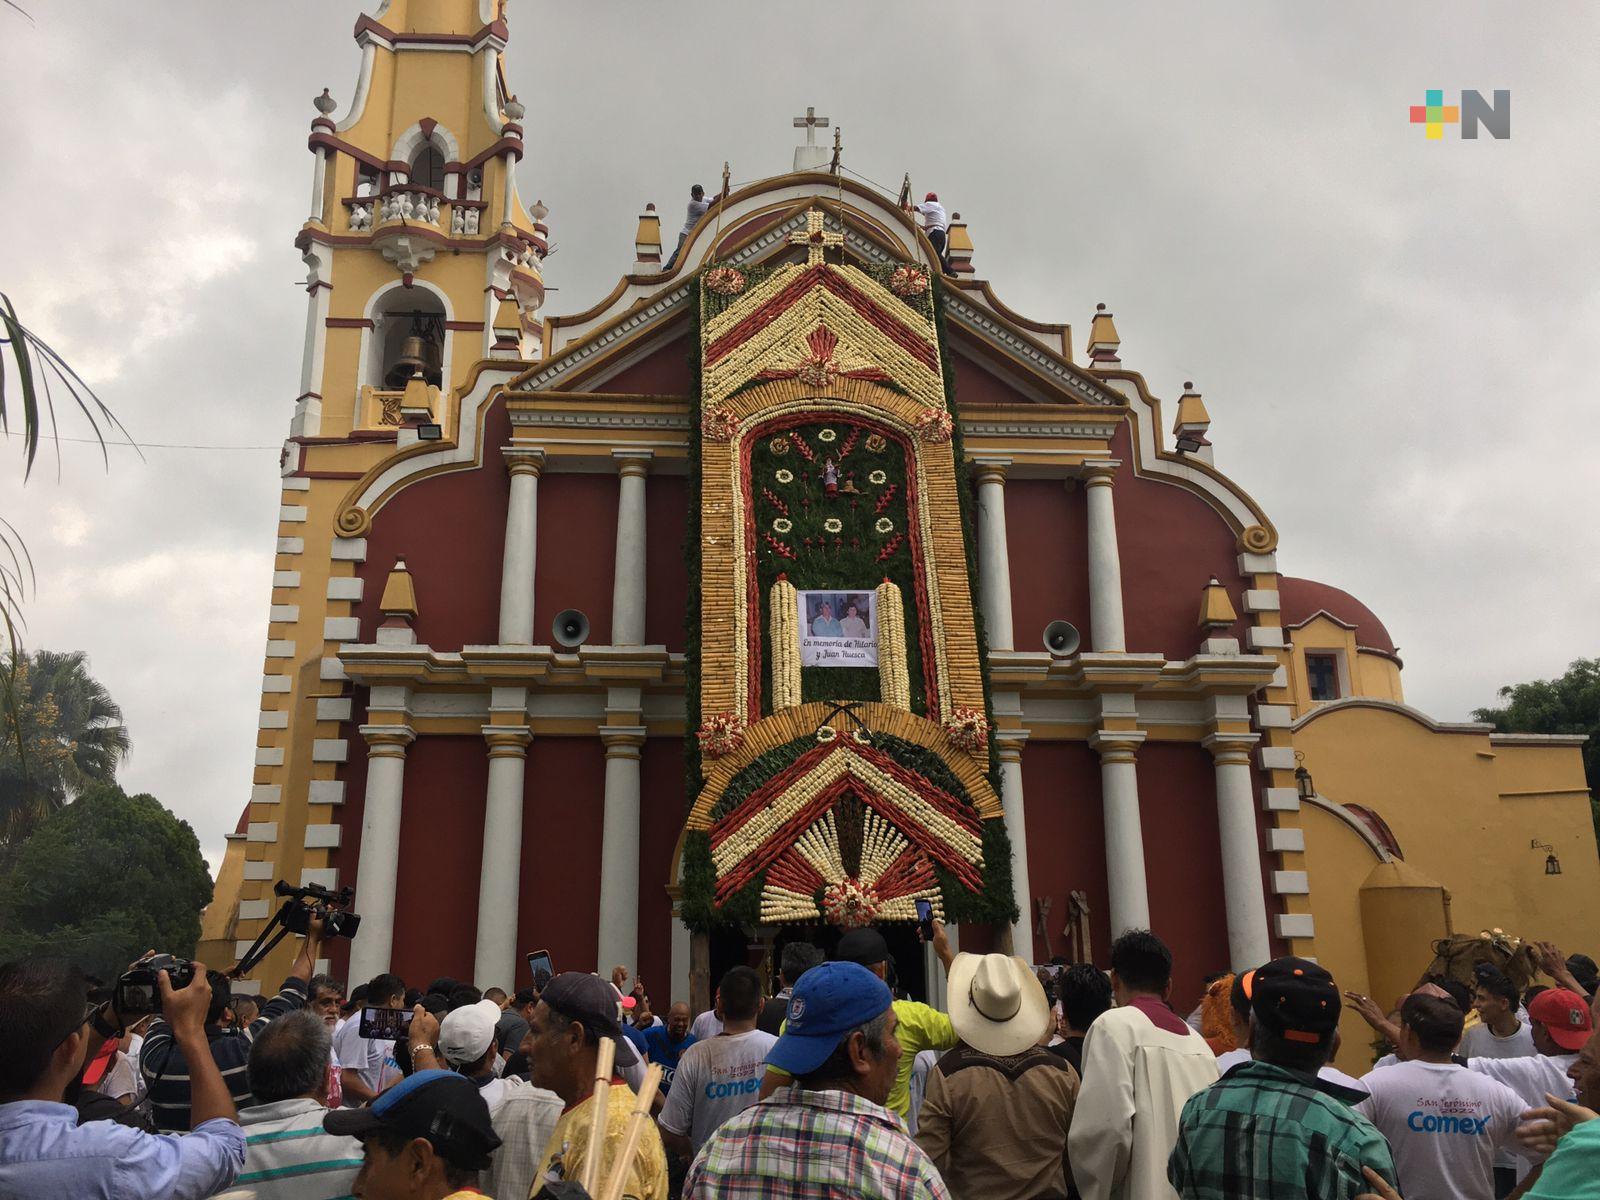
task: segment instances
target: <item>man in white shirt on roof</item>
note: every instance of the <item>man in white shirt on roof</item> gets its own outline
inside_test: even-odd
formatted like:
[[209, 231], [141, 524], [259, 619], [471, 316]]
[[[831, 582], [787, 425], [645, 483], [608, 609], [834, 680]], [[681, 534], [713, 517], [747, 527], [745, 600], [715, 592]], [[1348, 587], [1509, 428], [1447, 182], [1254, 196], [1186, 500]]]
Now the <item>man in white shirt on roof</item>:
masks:
[[1371, 1096], [1354, 1107], [1376, 1125], [1391, 1145], [1401, 1194], [1426, 1200], [1487, 1200], [1495, 1194], [1494, 1165], [1495, 1154], [1521, 1150], [1515, 1133], [1526, 1104], [1512, 1089], [1461, 1067], [1450, 1057], [1461, 1035], [1464, 1016], [1453, 1002], [1430, 996], [1413, 994], [1402, 1004], [1399, 1037], [1401, 1063], [1375, 1069], [1362, 1079]]
[[923, 229], [935, 251], [942, 267], [946, 259], [948, 218], [945, 209], [939, 202], [937, 194], [931, 191], [926, 194], [924, 202], [916, 206], [916, 211], [923, 217]]
[[1083, 1078], [1069, 1134], [1067, 1155], [1083, 1200], [1166, 1200], [1174, 1195], [1166, 1170], [1177, 1136], [1179, 1117], [1189, 1097], [1218, 1080], [1217, 1060], [1207, 1042], [1168, 1007], [1172, 953], [1148, 930], [1128, 930], [1115, 940], [1110, 953], [1113, 989], [1118, 1006], [1100, 1015], [1089, 1028], [1082, 1051]]

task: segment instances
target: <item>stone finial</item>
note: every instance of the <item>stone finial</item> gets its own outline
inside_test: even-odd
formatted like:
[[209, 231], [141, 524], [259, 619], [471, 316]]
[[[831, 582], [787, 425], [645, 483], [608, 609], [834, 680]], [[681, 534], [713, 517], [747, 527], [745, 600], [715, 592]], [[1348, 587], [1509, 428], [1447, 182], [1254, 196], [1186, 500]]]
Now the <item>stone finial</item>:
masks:
[[639, 217], [636, 239], [636, 260], [633, 274], [655, 274], [661, 271], [662, 253], [661, 221], [653, 203], [648, 203]]
[[519, 123], [526, 114], [526, 106], [521, 103], [517, 96], [513, 95], [503, 104], [503, 111], [508, 120]]
[[534, 205], [529, 208], [529, 215], [535, 223], [543, 223], [550, 210], [543, 204], [542, 200], [536, 200]]
[[1201, 396], [1194, 388], [1192, 381], [1184, 381], [1184, 392], [1180, 398], [1173, 429], [1177, 449], [1182, 453], [1198, 455], [1207, 462], [1211, 461], [1211, 444], [1206, 436], [1210, 421], [1209, 415]]
[[521, 357], [522, 317], [515, 294], [509, 290], [498, 300], [492, 326], [494, 336], [491, 357], [498, 359], [516, 359]]
[[337, 107], [337, 101], [332, 98], [328, 88], [324, 88], [320, 96], [314, 98], [313, 103], [318, 112], [324, 116], [330, 115]]
[[1088, 348], [1091, 365], [1111, 368], [1120, 367], [1119, 349], [1120, 339], [1115, 326], [1113, 316], [1104, 303], [1098, 303], [1091, 325]]
[[959, 212], [954, 212], [951, 217], [947, 230], [946, 256], [948, 261], [948, 272], [953, 275], [972, 275], [974, 271], [971, 261], [974, 250], [967, 223], [963, 221]]
[[379, 605], [384, 618], [376, 633], [376, 639], [379, 644], [398, 645], [415, 645], [416, 637], [412, 624], [418, 614], [418, 609], [413, 579], [402, 556], [397, 556], [393, 567], [388, 575]]
[[1219, 633], [1233, 625], [1237, 620], [1237, 614], [1226, 590], [1213, 575], [1203, 589], [1197, 625], [1209, 634]]

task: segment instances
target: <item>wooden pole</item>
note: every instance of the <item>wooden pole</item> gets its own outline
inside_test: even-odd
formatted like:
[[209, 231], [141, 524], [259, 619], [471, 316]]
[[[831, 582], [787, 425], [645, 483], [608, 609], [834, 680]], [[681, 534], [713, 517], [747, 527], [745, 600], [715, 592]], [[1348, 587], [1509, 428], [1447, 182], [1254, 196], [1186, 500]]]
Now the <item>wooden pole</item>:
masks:
[[608, 1116], [608, 1108], [616, 1045], [611, 1038], [602, 1038], [598, 1045], [590, 1137], [579, 1181], [587, 1193], [594, 1196], [600, 1165], [604, 1155]]
[[613, 1162], [610, 1175], [596, 1200], [621, 1200], [629, 1169], [636, 1154], [646, 1124], [651, 1120], [650, 1109], [664, 1071], [660, 1064], [652, 1064], [647, 1070], [633, 1107], [622, 1147]]

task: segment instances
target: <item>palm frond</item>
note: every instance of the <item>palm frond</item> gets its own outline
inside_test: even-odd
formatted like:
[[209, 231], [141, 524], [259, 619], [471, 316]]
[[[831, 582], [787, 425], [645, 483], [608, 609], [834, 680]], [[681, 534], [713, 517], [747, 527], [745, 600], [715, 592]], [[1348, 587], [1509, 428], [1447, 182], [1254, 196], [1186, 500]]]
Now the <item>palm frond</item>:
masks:
[[29, 13], [13, 0], [0, 0], [8, 7], [20, 14], [32, 24], [34, 24], [34, 19]]

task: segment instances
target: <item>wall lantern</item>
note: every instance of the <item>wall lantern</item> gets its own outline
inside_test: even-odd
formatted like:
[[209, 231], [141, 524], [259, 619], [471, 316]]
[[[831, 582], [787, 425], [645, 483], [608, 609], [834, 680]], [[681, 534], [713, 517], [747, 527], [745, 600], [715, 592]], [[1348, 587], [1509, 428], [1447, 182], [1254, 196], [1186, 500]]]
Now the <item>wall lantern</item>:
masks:
[[1303, 801], [1313, 800], [1316, 795], [1315, 786], [1311, 774], [1304, 764], [1304, 753], [1296, 751], [1295, 756], [1297, 764], [1295, 771], [1295, 777], [1298, 796]]
[[1562, 868], [1559, 860], [1550, 844], [1534, 839], [1530, 843], [1530, 849], [1546, 851], [1545, 874], [1552, 876], [1562, 874]]

